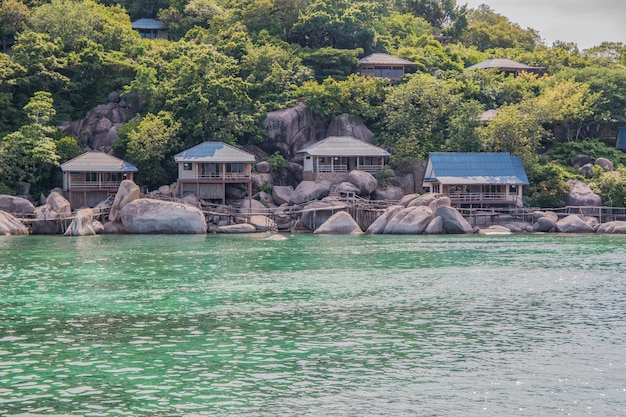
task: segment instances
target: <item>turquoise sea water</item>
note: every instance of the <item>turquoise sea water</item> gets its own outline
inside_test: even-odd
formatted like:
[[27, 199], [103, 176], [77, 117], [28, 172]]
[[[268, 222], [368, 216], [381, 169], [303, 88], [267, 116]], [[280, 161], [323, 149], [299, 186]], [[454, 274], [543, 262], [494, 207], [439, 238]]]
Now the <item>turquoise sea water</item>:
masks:
[[285, 241], [264, 241], [265, 236], [104, 236], [73, 238], [54, 236], [0, 237], [0, 416], [624, 416], [626, 411], [626, 237], [547, 235], [481, 236], [370, 236], [352, 237], [296, 235]]

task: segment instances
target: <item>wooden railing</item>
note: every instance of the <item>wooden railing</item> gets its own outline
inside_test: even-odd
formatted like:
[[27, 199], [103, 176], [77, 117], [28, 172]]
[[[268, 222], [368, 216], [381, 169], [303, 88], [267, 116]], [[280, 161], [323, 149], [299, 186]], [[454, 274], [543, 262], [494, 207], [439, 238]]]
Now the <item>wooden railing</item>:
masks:
[[69, 184], [69, 190], [75, 190], [79, 189], [84, 190], [115, 189], [119, 188], [121, 181], [84, 181], [72, 180]]
[[[345, 172], [347, 172], [348, 168], [346, 164], [337, 164], [333, 165], [325, 164], [318, 164], [314, 172], [319, 173]], [[364, 172], [375, 173], [383, 170], [384, 166], [380, 165], [360, 165], [357, 169]]]
[[198, 179], [206, 179], [227, 180], [246, 180], [251, 178], [251, 173], [246, 173], [239, 172], [235, 173], [198, 173]]

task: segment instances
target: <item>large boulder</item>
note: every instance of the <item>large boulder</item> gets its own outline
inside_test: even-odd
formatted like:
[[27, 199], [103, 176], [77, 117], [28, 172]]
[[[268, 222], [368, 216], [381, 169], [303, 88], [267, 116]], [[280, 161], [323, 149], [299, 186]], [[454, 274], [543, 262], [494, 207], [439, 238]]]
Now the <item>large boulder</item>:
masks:
[[444, 230], [449, 234], [469, 234], [473, 233], [473, 229], [464, 217], [455, 209], [451, 207], [445, 206], [439, 206], [436, 211], [434, 215], [442, 218], [442, 225]]
[[549, 216], [544, 216], [538, 218], [533, 225], [533, 232], [549, 232], [555, 230], [556, 222], [554, 219]]
[[261, 161], [256, 164], [256, 172], [261, 173], [270, 173], [271, 171], [272, 166], [271, 166], [270, 162], [266, 161]]
[[445, 234], [445, 231], [443, 227], [443, 221], [441, 217], [439, 216], [435, 216], [426, 228], [423, 233], [423, 234], [430, 235], [441, 234]]
[[257, 231], [273, 231], [277, 230], [277, 226], [275, 222], [270, 218], [266, 216], [262, 215], [252, 215], [247, 219], [247, 223], [253, 225]]
[[378, 180], [371, 174], [367, 172], [358, 170], [352, 170], [348, 175], [348, 181], [353, 184], [360, 189], [359, 195], [368, 196], [376, 190], [378, 186]]
[[339, 204], [332, 201], [329, 202], [325, 201], [313, 201], [302, 208], [303, 210], [301, 218], [301, 224], [306, 228], [310, 230], [315, 230], [328, 220], [336, 212], [345, 208], [345, 204]]
[[368, 143], [372, 143], [374, 135], [363, 123], [355, 120], [347, 114], [342, 114], [334, 117], [330, 122], [325, 137], [334, 136], [348, 136], [356, 138]]
[[266, 116], [263, 125], [267, 132], [268, 138], [260, 146], [266, 153], [272, 155], [278, 150], [286, 159], [291, 160], [296, 156], [296, 152], [301, 149], [307, 144], [325, 137], [326, 129], [325, 123], [321, 120], [314, 117], [310, 109], [304, 103], [299, 103], [293, 107], [269, 112]]
[[360, 188], [352, 183], [347, 181], [345, 181], [337, 185], [336, 189], [337, 193], [341, 196], [345, 196], [349, 194], [359, 195], [361, 192]]
[[382, 215], [381, 215], [367, 228], [366, 233], [371, 234], [382, 234], [384, 231], [389, 221], [395, 217], [397, 213], [404, 209], [405, 207], [401, 205], [392, 205], [385, 210]]
[[568, 206], [574, 206], [597, 207], [602, 206], [602, 201], [601, 197], [593, 192], [588, 185], [581, 181], [573, 179], [568, 181], [569, 191], [565, 198], [565, 204]]
[[206, 233], [206, 224], [204, 214], [197, 208], [186, 204], [171, 202], [149, 199], [138, 199], [124, 206], [120, 211], [120, 219], [127, 233], [136, 234], [156, 234], [160, 233], [183, 234], [197, 234]]
[[121, 100], [117, 92], [109, 93], [109, 103], [98, 106], [89, 111], [83, 119], [64, 123], [59, 128], [67, 135], [75, 138], [82, 146], [101, 151], [106, 152], [110, 151], [112, 143], [119, 138], [119, 131], [122, 125], [126, 120], [129, 113], [125, 100]]
[[388, 185], [386, 186], [377, 188], [371, 196], [372, 200], [400, 201], [404, 196], [404, 191], [399, 187]]
[[30, 230], [25, 226], [12, 215], [4, 211], [0, 210], [0, 235], [28, 235]]
[[89, 208], [85, 209], [77, 210], [75, 217], [70, 225], [64, 234], [66, 236], [88, 236], [97, 234], [92, 224], [94, 220], [93, 215], [93, 210]]
[[596, 231], [596, 233], [603, 234], [626, 234], [626, 221], [612, 221], [605, 223], [601, 224]]
[[422, 234], [433, 218], [433, 213], [430, 208], [423, 206], [419, 206], [415, 207], [407, 207], [396, 214], [393, 219], [389, 221], [383, 233], [386, 234]]
[[336, 213], [332, 216], [317, 229], [314, 232], [314, 234], [334, 234], [355, 235], [363, 233], [359, 226], [351, 216], [346, 211], [341, 211]]
[[296, 188], [291, 195], [289, 201], [290, 205], [299, 204], [315, 200], [319, 200], [329, 195], [331, 184], [329, 181], [302, 181]]
[[35, 210], [35, 206], [28, 200], [24, 198], [4, 194], [0, 194], [0, 210], [9, 213], [16, 215], [28, 215], [33, 214]]
[[109, 216], [109, 220], [115, 222], [120, 220], [120, 211], [128, 204], [138, 199], [140, 195], [140, 190], [138, 186], [131, 180], [125, 180], [121, 182], [110, 210]]
[[71, 215], [71, 207], [69, 201], [58, 192], [54, 191], [47, 196], [44, 205], [40, 206], [35, 209], [35, 215], [37, 219], [45, 220], [63, 218]]
[[289, 202], [294, 189], [292, 186], [284, 186], [274, 185], [272, 188], [272, 198], [275, 204], [280, 205], [284, 204]]
[[563, 233], [591, 233], [594, 231], [593, 228], [577, 215], [572, 214], [560, 220], [556, 224], [556, 230]]

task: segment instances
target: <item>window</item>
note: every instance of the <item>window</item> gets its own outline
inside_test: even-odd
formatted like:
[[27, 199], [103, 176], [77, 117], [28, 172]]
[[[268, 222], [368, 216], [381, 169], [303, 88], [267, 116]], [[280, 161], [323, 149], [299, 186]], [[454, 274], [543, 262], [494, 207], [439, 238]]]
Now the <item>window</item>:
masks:
[[86, 172], [85, 176], [85, 180], [88, 182], [94, 182], [98, 181], [97, 174], [96, 172]]
[[186, 171], [191, 171], [192, 169], [192, 163], [183, 163], [183, 170]]
[[229, 163], [226, 168], [227, 172], [234, 173], [243, 173], [244, 171], [244, 164], [242, 163]]

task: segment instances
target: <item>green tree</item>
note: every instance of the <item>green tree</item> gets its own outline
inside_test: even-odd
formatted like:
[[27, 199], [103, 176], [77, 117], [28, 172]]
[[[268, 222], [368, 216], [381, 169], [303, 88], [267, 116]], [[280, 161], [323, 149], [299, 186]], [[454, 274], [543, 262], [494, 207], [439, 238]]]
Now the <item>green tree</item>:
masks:
[[475, 100], [461, 101], [451, 113], [448, 129], [448, 135], [445, 146], [446, 151], [459, 152], [480, 152], [484, 150], [484, 145], [477, 130], [481, 125], [480, 117], [485, 110], [483, 105]]
[[359, 63], [358, 57], [363, 53], [363, 49], [348, 50], [331, 48], [330, 46], [317, 49], [304, 48], [300, 54], [303, 64], [313, 69], [316, 78], [320, 83], [327, 78], [332, 77], [338, 80], [344, 80], [351, 74], [355, 72], [358, 67]]
[[8, 52], [8, 48], [13, 42], [16, 35], [27, 27], [30, 16], [30, 10], [23, 2], [16, 0], [3, 0], [0, 4], [0, 41], [2, 44], [2, 52]]
[[442, 80], [427, 74], [416, 74], [411, 76], [407, 83], [399, 85], [392, 90], [383, 104], [383, 137], [392, 154], [390, 162], [397, 163], [409, 159], [425, 159], [429, 152], [442, 150], [445, 146], [447, 125], [452, 111], [461, 98], [459, 91], [459, 84], [453, 81]]
[[593, 179], [593, 181], [589, 184], [591, 189], [598, 194], [602, 198], [603, 204], [612, 207], [626, 207], [626, 167], [621, 166], [613, 171], [604, 172], [598, 177]]
[[4, 136], [0, 142], [0, 175], [5, 189], [11, 189], [15, 187], [17, 182], [23, 181], [31, 184], [31, 189], [36, 193], [43, 192], [50, 188], [51, 170], [58, 165], [59, 159], [54, 141], [52, 137], [56, 132], [56, 128], [50, 124], [54, 114], [53, 103], [50, 93], [44, 92], [37, 92], [31, 99], [24, 109], [32, 123], [22, 126], [19, 130]]
[[175, 177], [175, 166], [172, 156], [180, 147], [178, 136], [181, 124], [174, 120], [171, 114], [167, 112], [160, 112], [156, 115], [148, 114], [139, 122], [136, 129], [128, 133], [129, 138], [126, 156], [138, 169], [138, 181], [144, 185], [154, 188], [172, 181]]

